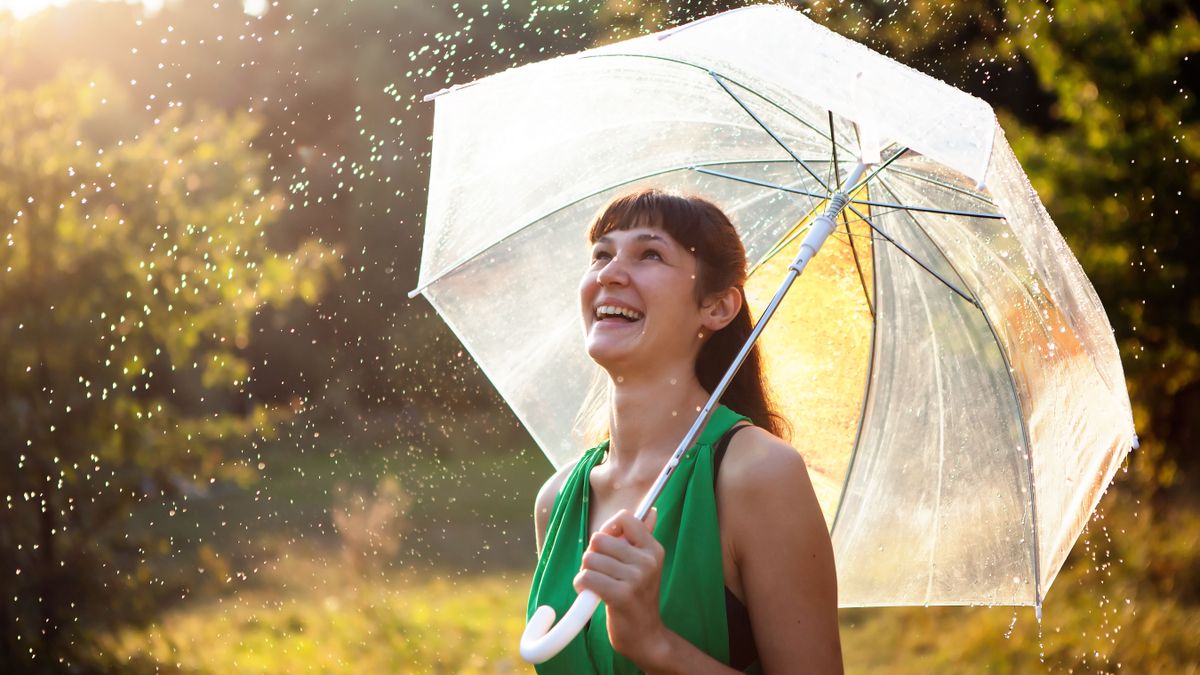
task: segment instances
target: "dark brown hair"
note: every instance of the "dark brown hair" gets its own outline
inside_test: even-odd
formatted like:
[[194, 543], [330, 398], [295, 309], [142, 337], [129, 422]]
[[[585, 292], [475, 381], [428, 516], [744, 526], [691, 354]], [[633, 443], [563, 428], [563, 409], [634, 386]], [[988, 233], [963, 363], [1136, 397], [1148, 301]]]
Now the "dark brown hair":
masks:
[[[695, 371], [700, 384], [711, 394], [751, 333], [753, 324], [744, 291], [747, 274], [747, 264], [745, 248], [731, 221], [718, 206], [700, 196], [676, 194], [653, 188], [646, 188], [619, 195], [608, 203], [597, 215], [590, 226], [588, 236], [591, 244], [608, 232], [643, 227], [659, 228], [694, 254], [699, 262], [694, 295], [698, 304], [710, 295], [734, 287], [743, 295], [741, 307], [735, 318], [722, 329], [711, 335], [702, 347], [696, 361]], [[788, 423], [778, 412], [769, 394], [762, 370], [759, 349], [757, 343], [751, 350], [721, 399], [722, 403], [778, 436], [791, 435]]]

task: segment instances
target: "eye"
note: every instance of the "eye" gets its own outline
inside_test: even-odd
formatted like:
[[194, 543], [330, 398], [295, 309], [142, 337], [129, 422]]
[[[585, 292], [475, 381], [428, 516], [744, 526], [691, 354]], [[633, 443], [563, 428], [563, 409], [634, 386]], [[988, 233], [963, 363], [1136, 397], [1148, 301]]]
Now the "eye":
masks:
[[592, 261], [594, 262], [604, 260], [608, 260], [611, 256], [609, 252], [602, 249], [592, 251]]
[[647, 249], [642, 256], [644, 260], [648, 258], [652, 259], [663, 260], [662, 256], [657, 250], [653, 249]]

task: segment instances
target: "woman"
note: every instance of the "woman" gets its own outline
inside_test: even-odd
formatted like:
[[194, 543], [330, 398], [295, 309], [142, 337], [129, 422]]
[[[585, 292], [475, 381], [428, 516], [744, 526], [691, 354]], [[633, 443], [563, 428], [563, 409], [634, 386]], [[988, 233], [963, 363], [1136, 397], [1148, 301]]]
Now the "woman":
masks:
[[580, 297], [587, 352], [609, 375], [608, 438], [550, 478], [538, 493], [535, 514], [539, 560], [529, 598], [529, 613], [547, 603], [561, 616], [579, 591], [590, 588], [602, 601], [591, 622], [560, 654], [538, 667], [538, 673], [727, 673], [740, 671], [841, 673], [834, 563], [828, 531], [801, 456], [780, 437], [782, 420], [768, 403], [756, 349], [747, 359], [694, 446], [685, 453], [644, 524], [632, 515], [753, 327], [742, 289], [746, 278], [745, 249], [728, 219], [716, 206], [701, 198], [644, 190], [617, 197], [600, 212], [590, 227], [591, 263], [581, 280]]

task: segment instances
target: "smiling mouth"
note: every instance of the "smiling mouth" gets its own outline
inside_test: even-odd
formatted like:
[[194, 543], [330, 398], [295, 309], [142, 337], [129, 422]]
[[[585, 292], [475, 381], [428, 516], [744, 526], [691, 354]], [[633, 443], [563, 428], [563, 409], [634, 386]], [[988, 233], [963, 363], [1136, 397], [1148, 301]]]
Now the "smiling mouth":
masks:
[[608, 305], [599, 305], [594, 311], [594, 318], [598, 321], [614, 321], [626, 323], [633, 323], [642, 319], [644, 315], [635, 310]]

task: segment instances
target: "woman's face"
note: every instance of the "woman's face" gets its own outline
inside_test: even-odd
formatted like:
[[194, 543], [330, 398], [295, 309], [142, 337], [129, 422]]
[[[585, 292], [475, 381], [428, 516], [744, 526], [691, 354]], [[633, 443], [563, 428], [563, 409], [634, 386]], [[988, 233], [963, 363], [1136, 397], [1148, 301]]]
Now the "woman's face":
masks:
[[587, 353], [610, 373], [635, 368], [653, 370], [679, 358], [694, 363], [701, 342], [698, 337], [702, 324], [701, 310], [695, 296], [698, 259], [663, 230], [650, 227], [636, 227], [626, 230], [615, 230], [601, 236], [592, 246], [590, 266], [581, 279], [580, 296]]

